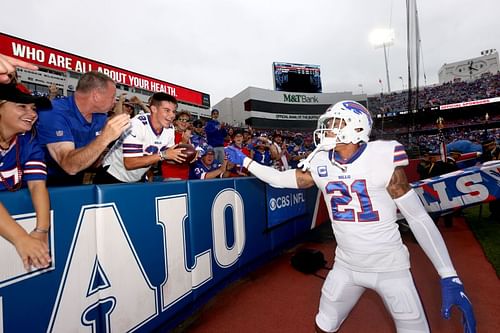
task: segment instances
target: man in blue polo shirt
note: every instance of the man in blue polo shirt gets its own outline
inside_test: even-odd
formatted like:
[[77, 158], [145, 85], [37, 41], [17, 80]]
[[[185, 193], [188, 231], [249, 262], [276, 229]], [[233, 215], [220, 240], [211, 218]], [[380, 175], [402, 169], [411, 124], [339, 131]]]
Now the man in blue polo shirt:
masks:
[[40, 113], [37, 127], [40, 142], [45, 146], [48, 170], [48, 176], [47, 185], [52, 186], [75, 185], [82, 184], [85, 173], [99, 158], [106, 149], [108, 145], [119, 137], [129, 125], [130, 118], [128, 114], [117, 115], [107, 120], [107, 112], [111, 110], [115, 102], [116, 88], [114, 81], [104, 74], [94, 71], [85, 73], [80, 79], [73, 96], [54, 100], [52, 104], [52, 112]]

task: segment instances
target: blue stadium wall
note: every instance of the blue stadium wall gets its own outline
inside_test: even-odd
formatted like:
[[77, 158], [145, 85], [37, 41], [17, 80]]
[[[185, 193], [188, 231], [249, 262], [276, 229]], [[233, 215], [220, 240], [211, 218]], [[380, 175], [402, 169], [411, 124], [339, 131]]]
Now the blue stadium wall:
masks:
[[[156, 329], [168, 330], [174, 327], [204, 304], [222, 288], [272, 257], [275, 253], [292, 244], [311, 228], [317, 197], [317, 189], [307, 191], [274, 189], [253, 178], [223, 180], [185, 181], [166, 183], [87, 186], [50, 189], [51, 205], [51, 221], [50, 242], [53, 264], [50, 268], [26, 272], [13, 246], [0, 236], [0, 249], [2, 256], [0, 270], [0, 332], [149, 332]], [[36, 225], [34, 212], [28, 190], [23, 190], [13, 193], [0, 193], [0, 199], [22, 227], [29, 231]]]
[[[135, 332], [168, 331], [192, 314], [229, 283], [257, 267], [284, 248], [292, 245], [317, 223], [327, 219], [316, 189], [304, 190], [275, 189], [253, 178], [230, 179], [143, 184], [123, 184], [58, 188], [50, 188], [51, 206], [51, 227], [49, 240], [53, 263], [50, 268], [26, 272], [13, 246], [0, 236], [0, 332]], [[433, 215], [500, 198], [500, 160], [412, 184], [425, 207]], [[0, 192], [0, 199], [21, 226], [28, 231], [33, 229], [36, 222], [29, 192], [22, 190], [14, 193]]]

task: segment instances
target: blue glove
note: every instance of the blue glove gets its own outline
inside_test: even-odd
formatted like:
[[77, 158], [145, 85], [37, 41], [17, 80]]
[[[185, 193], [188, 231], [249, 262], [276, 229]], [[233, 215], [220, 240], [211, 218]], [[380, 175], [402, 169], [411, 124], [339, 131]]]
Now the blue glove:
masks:
[[476, 323], [471, 303], [469, 299], [466, 295], [461, 280], [456, 276], [455, 276], [441, 279], [442, 297], [442, 304], [441, 313], [444, 319], [449, 319], [451, 315], [451, 309], [453, 305], [457, 306], [462, 313], [462, 325], [463, 323], [465, 333], [476, 333]]
[[244, 154], [238, 149], [234, 147], [230, 146], [224, 148], [227, 159], [231, 162], [237, 165], [243, 166], [243, 162], [246, 156], [245, 154]]

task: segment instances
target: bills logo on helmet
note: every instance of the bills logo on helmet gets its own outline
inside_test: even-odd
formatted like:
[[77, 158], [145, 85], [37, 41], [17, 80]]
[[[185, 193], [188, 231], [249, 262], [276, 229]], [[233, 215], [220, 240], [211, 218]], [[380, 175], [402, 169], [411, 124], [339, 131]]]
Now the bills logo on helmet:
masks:
[[343, 103], [344, 107], [352, 111], [357, 114], [365, 114], [367, 117], [369, 121], [369, 125], [372, 126], [372, 119], [370, 114], [368, 110], [362, 105], [361, 104], [350, 101], [347, 101]]

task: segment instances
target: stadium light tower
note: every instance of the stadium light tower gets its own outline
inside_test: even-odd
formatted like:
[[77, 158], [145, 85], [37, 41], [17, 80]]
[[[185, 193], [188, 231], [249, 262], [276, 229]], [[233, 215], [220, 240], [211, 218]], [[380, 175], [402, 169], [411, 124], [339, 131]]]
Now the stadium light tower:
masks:
[[386, 75], [388, 90], [389, 94], [391, 92], [390, 83], [389, 71], [388, 67], [387, 48], [388, 47], [394, 44], [395, 35], [393, 29], [374, 29], [370, 34], [370, 41], [372, 45], [376, 48], [383, 48], [384, 52]]
[[361, 90], [361, 94], [364, 94], [363, 84], [359, 83], [361, 84], [358, 84], [358, 86]]

